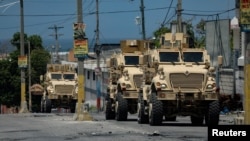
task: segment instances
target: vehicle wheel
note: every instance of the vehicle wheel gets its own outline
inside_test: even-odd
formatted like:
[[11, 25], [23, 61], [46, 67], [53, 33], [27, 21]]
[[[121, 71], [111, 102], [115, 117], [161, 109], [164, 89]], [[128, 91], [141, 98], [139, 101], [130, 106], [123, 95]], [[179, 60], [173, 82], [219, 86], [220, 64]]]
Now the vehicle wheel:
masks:
[[119, 121], [126, 121], [127, 119], [128, 114], [127, 101], [128, 100], [124, 99], [123, 98], [120, 92], [119, 92], [117, 96], [116, 107], [116, 120]]
[[111, 100], [108, 96], [108, 98], [106, 98], [105, 113], [105, 117], [107, 121], [108, 120], [115, 119], [115, 113], [116, 112], [112, 111], [112, 105]]
[[149, 112], [149, 124], [153, 126], [154, 125], [160, 125], [162, 124], [163, 116], [162, 102], [158, 100], [157, 101], [156, 94], [157, 93], [153, 92], [152, 91], [150, 99]]
[[52, 109], [51, 100], [46, 97], [44, 104], [44, 109], [46, 113], [51, 113], [51, 107]]
[[148, 115], [145, 114], [145, 106], [144, 101], [142, 95], [143, 94], [139, 94], [138, 101], [138, 123], [140, 124], [149, 123], [149, 120]]
[[191, 123], [194, 125], [203, 125], [204, 117], [199, 117], [191, 116]]
[[76, 101], [72, 101], [74, 102], [71, 102], [70, 107], [70, 111], [71, 113], [75, 113], [76, 105]]
[[218, 125], [219, 121], [220, 108], [219, 101], [214, 101], [210, 103], [208, 107], [208, 109], [205, 115], [205, 124], [208, 125]]
[[41, 99], [41, 103], [40, 107], [41, 109], [41, 113], [44, 113], [45, 112], [44, 107], [44, 101], [42, 97]]

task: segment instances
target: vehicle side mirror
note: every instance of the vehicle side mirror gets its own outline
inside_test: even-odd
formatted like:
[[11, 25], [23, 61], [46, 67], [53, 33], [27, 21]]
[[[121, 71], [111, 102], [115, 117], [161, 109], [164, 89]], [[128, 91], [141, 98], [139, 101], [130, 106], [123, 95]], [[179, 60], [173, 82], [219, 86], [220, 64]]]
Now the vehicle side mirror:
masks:
[[218, 66], [222, 66], [223, 62], [223, 57], [222, 56], [218, 56]]
[[109, 67], [111, 66], [110, 62], [111, 63], [110, 59], [107, 59], [106, 62], [106, 67], [110, 68]]

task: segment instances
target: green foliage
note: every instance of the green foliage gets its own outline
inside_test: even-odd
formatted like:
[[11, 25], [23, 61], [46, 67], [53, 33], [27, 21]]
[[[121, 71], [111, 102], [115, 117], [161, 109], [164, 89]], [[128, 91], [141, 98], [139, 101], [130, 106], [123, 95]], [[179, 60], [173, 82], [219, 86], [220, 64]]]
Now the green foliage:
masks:
[[41, 49], [36, 49], [32, 51], [31, 56], [32, 75], [32, 82], [33, 84], [41, 82], [40, 81], [40, 75], [42, 75], [46, 73], [46, 66], [47, 64], [50, 60], [50, 56], [49, 52], [45, 51], [47, 50]]
[[28, 39], [30, 42], [31, 50], [36, 49], [43, 49], [42, 42], [42, 38], [38, 35], [32, 35], [28, 37]]
[[159, 46], [160, 48], [160, 38], [162, 34], [172, 31], [168, 28], [166, 27], [160, 27], [159, 29], [154, 32], [154, 36], [155, 38], [154, 43], [158, 49]]
[[[0, 103], [9, 106], [19, 106], [21, 101], [21, 75], [20, 73], [21, 71], [18, 66], [18, 57], [20, 54], [20, 33], [18, 32], [13, 35], [13, 37], [11, 40], [11, 44], [15, 46], [18, 49], [9, 54], [9, 58], [8, 58], [4, 60], [0, 60]], [[50, 59], [50, 54], [43, 48], [42, 44], [42, 40], [40, 36], [38, 35], [32, 35], [28, 37], [25, 33], [24, 36], [24, 51], [25, 55], [28, 55], [28, 46], [29, 48], [28, 40], [30, 43], [31, 59], [31, 84], [40, 83], [40, 75], [45, 73], [46, 69], [46, 66]], [[26, 92], [28, 95], [28, 69], [25, 69], [26, 87]]]
[[20, 102], [20, 81], [21, 83], [20, 76], [20, 69], [18, 69], [17, 64], [17, 51], [15, 51], [11, 53], [9, 58], [0, 61], [0, 91], [1, 89], [0, 98], [0, 103], [9, 106], [14, 106], [19, 104]]
[[200, 48], [204, 48], [205, 46], [205, 24], [206, 24], [205, 20], [201, 19], [200, 21], [196, 26], [196, 34], [195, 34], [196, 36], [194, 42], [194, 46]]
[[[11, 40], [11, 44], [17, 48], [17, 50], [21, 51], [20, 50], [20, 44], [21, 46], [20, 41], [21, 43], [20, 38], [20, 32], [16, 32], [16, 34], [15, 32]], [[26, 33], [25, 35], [24, 33], [24, 41], [27, 41], [27, 37], [28, 38]]]

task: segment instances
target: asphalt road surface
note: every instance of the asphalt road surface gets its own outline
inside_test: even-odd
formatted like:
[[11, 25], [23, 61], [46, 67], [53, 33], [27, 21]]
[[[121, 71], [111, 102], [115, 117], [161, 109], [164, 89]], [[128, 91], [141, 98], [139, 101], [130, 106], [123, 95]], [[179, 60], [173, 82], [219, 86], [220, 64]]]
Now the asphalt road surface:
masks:
[[[0, 115], [0, 141], [207, 141], [207, 126], [192, 126], [191, 124], [190, 117], [177, 117], [177, 121], [173, 122], [165, 122], [160, 126], [151, 126], [147, 124], [137, 124], [137, 115], [129, 115], [128, 121], [105, 120], [105, 116], [103, 112], [92, 112], [88, 113], [94, 118], [90, 121], [75, 121], [73, 117], [75, 114], [67, 113], [54, 113], [48, 114], [36, 113], [14, 114], [6, 114]], [[219, 124], [233, 124], [233, 116], [229, 115], [221, 115]]]

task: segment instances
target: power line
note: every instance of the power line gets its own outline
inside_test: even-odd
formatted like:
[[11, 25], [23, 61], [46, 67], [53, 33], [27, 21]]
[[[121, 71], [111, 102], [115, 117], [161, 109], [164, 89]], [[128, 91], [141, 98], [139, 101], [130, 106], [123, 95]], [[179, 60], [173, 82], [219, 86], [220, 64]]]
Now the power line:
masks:
[[55, 47], [56, 51], [55, 49], [56, 53], [56, 58], [55, 62], [57, 63], [61, 62], [59, 60], [59, 53], [58, 55], [59, 50], [59, 46], [58, 37], [64, 34], [58, 34], [58, 29], [62, 28], [64, 27], [59, 27], [55, 25], [53, 27], [49, 27], [49, 29], [53, 29], [55, 33], [50, 35], [50, 36], [54, 36], [56, 41], [56, 49]]

